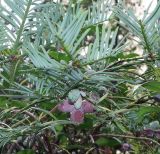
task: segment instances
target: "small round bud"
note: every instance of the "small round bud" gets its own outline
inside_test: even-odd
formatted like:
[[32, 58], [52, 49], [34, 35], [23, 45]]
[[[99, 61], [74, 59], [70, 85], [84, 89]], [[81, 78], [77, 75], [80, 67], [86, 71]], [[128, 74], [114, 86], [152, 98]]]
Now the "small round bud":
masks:
[[130, 151], [131, 149], [131, 145], [127, 143], [125, 143], [122, 145], [122, 149], [121, 147], [122, 151], [126, 152], [124, 151]]
[[160, 102], [160, 94], [158, 94], [153, 97], [153, 98], [156, 102]]

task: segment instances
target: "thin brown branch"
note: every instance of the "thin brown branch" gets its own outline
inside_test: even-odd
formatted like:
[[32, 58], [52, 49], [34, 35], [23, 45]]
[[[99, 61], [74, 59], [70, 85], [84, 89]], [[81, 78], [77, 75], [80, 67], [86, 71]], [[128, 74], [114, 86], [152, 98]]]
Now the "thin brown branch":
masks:
[[125, 135], [113, 134], [107, 134], [103, 133], [101, 134], [93, 135], [93, 137], [116, 137], [127, 138], [137, 140], [143, 140], [150, 141], [158, 145], [159, 147], [160, 145], [160, 143], [155, 140], [151, 139], [152, 138], [142, 137], [137, 137], [129, 135]]

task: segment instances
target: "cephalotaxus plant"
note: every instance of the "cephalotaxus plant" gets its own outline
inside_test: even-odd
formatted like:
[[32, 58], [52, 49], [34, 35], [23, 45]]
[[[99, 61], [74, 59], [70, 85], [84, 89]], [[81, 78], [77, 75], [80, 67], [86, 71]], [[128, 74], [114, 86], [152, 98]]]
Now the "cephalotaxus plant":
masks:
[[[158, 150], [159, 140], [158, 136], [159, 128], [158, 122], [159, 110], [157, 98], [159, 91], [158, 87], [157, 74], [158, 68], [159, 56], [158, 50], [159, 44], [159, 32], [158, 21], [160, 12], [159, 3], [151, 15], [147, 15], [142, 20], [138, 20], [130, 10], [126, 9], [123, 3], [115, 5], [113, 1], [100, 0], [86, 5], [83, 1], [77, 2], [71, 1], [66, 5], [57, 2], [36, 0], [5, 0], [8, 9], [2, 6], [0, 8], [0, 46], [1, 54], [0, 91], [1, 95], [0, 100], [1, 111], [0, 118], [0, 145], [2, 153], [16, 153], [19, 151], [24, 152], [27, 148], [30, 153], [69, 153], [73, 152], [82, 153], [109, 153], [114, 152], [118, 149], [124, 152], [129, 151], [144, 150], [147, 144], [155, 149], [154, 151]], [[127, 36], [120, 41], [118, 35], [124, 30], [121, 26], [119, 31], [118, 25], [122, 25], [126, 26], [128, 31], [140, 38], [140, 43], [145, 52], [142, 57], [133, 53], [126, 53], [124, 48], [128, 45], [124, 43]], [[136, 72], [138, 66], [142, 64], [146, 64], [148, 68], [147, 72], [141, 75]], [[150, 129], [154, 132], [153, 136], [149, 137], [143, 133], [146, 129]], [[156, 126], [150, 128], [157, 119]], [[144, 146], [139, 147], [139, 143], [144, 143]], [[118, 16], [119, 21], [115, 21]], [[70, 118], [67, 116], [69, 111]], [[150, 113], [154, 113], [153, 117]]]
[[86, 96], [84, 92], [81, 92], [77, 89], [75, 89], [70, 91], [68, 96], [68, 100], [66, 100], [61, 104], [58, 105], [58, 109], [63, 112], [70, 112], [70, 119], [75, 122], [78, 123], [82, 123], [84, 119], [84, 114], [87, 113], [92, 113], [94, 111], [94, 107], [93, 104], [92, 104], [88, 101], [87, 100], [83, 100], [82, 96]]

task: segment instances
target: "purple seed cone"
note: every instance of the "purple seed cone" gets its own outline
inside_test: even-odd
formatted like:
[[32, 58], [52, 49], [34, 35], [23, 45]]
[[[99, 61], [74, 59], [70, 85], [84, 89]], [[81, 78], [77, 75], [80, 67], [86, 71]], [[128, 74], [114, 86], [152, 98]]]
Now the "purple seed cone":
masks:
[[58, 105], [58, 109], [63, 112], [70, 112], [74, 109], [74, 105], [71, 105], [68, 100], [65, 100], [64, 102]]
[[125, 143], [122, 145], [122, 149], [121, 147], [122, 151], [126, 152], [124, 151], [130, 151], [131, 149], [131, 145], [127, 143]]
[[144, 136], [147, 137], [153, 137], [154, 135], [154, 131], [153, 130], [148, 128], [149, 129], [145, 129], [143, 132]]
[[70, 117], [71, 121], [78, 123], [82, 123], [84, 119], [84, 113], [82, 109], [77, 110], [75, 109], [71, 112]]
[[84, 111], [84, 113], [90, 113], [94, 112], [94, 107], [91, 103], [87, 101], [83, 101], [82, 108]]
[[74, 104], [71, 104], [69, 100], [65, 100], [64, 102], [58, 105], [58, 110], [62, 112], [70, 112], [70, 120], [72, 121], [80, 124], [81, 123], [84, 121], [84, 114], [86, 113], [90, 113], [94, 112], [94, 107], [90, 102], [85, 100], [85, 101], [82, 102], [82, 105], [80, 109], [76, 109]]

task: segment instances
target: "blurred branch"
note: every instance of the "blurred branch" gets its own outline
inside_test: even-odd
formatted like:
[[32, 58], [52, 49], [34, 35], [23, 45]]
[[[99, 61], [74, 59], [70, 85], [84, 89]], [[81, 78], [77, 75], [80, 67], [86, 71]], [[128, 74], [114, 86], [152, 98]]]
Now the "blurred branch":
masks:
[[101, 134], [93, 135], [93, 137], [116, 137], [127, 138], [137, 140], [143, 140], [150, 141], [158, 145], [159, 146], [160, 146], [160, 142], [159, 144], [157, 141], [150, 138], [144, 137], [137, 137], [129, 135], [125, 135], [113, 134], [106, 134], [105, 133]]

